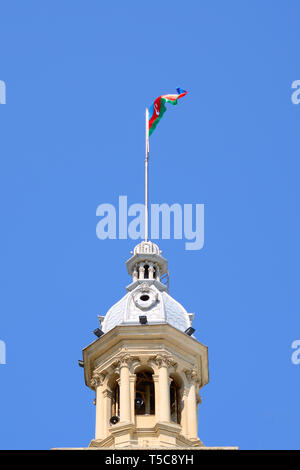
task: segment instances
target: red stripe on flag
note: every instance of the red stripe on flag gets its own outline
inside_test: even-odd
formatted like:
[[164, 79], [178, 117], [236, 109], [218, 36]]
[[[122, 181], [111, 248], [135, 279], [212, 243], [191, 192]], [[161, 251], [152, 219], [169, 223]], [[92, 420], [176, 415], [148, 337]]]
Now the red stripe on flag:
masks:
[[178, 95], [178, 99], [182, 98], [183, 97], [187, 94], [187, 91], [185, 91], [185, 92]]
[[159, 97], [154, 101], [153, 106], [153, 114], [150, 119], [149, 122], [149, 128], [150, 130], [153, 124], [159, 116], [160, 114], [161, 101], [161, 97]]

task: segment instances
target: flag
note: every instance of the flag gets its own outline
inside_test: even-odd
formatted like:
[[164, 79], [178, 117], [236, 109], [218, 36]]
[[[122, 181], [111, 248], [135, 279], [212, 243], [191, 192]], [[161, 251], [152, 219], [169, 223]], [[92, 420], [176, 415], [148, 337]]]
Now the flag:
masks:
[[170, 103], [176, 105], [178, 100], [187, 94], [187, 91], [180, 88], [176, 88], [177, 94], [171, 94], [163, 95], [157, 98], [154, 102], [149, 109], [149, 137], [153, 133], [158, 123], [161, 119], [166, 110], [166, 103]]

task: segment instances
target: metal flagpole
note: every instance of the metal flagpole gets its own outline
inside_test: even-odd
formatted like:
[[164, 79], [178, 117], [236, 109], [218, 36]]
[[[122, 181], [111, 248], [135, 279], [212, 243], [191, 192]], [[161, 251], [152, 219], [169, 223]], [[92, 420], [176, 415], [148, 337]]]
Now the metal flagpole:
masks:
[[145, 241], [148, 241], [148, 194], [149, 196], [148, 189], [148, 172], [149, 150], [149, 112], [148, 108], [146, 108], [145, 119]]

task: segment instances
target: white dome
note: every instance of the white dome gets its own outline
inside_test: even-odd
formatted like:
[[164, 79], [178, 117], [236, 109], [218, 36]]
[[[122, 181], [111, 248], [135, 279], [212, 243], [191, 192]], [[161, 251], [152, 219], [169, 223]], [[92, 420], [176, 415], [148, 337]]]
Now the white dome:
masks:
[[160, 249], [159, 249], [158, 245], [150, 241], [143, 241], [134, 247], [134, 255], [139, 254], [155, 254], [160, 255], [161, 253]]
[[155, 284], [150, 282], [143, 282], [130, 292], [127, 293], [121, 300], [111, 307], [105, 316], [102, 325], [103, 332], [106, 333], [117, 325], [132, 324], [139, 324], [139, 316], [146, 315], [148, 324], [167, 323], [184, 332], [191, 324], [192, 315], [188, 314], [184, 307], [163, 290], [157, 288]]

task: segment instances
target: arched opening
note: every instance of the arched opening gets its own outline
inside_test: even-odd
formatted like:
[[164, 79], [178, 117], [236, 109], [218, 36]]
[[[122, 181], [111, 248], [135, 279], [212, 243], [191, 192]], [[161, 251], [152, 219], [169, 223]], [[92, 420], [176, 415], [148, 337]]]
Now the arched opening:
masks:
[[112, 374], [109, 379], [107, 385], [111, 393], [110, 394], [110, 400], [111, 404], [110, 409], [110, 416], [116, 416], [120, 417], [120, 392], [119, 385], [118, 381], [119, 377], [117, 374]]
[[119, 384], [117, 383], [115, 383], [115, 385], [112, 391], [112, 398], [111, 402], [112, 408], [112, 413], [111, 411], [112, 416], [116, 416], [120, 417], [120, 397]]
[[143, 370], [136, 373], [136, 382], [135, 405], [135, 415], [155, 415], [155, 398], [153, 377], [151, 372], [147, 370]]
[[145, 264], [147, 265], [144, 265], [144, 279], [149, 279], [149, 265]]
[[181, 390], [180, 381], [175, 379], [172, 376], [172, 381], [170, 385], [170, 409], [171, 421], [177, 423], [177, 424], [181, 424]]

